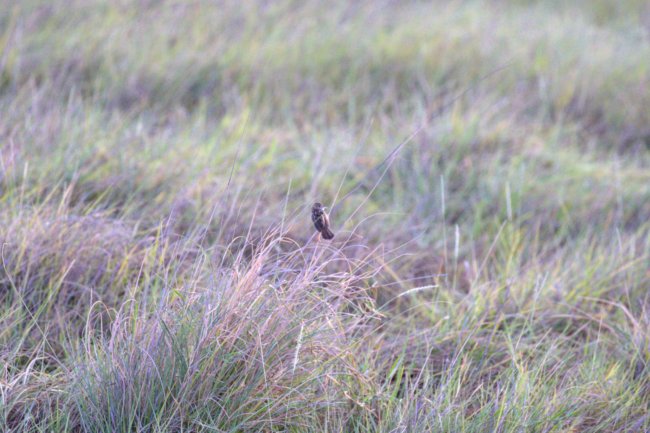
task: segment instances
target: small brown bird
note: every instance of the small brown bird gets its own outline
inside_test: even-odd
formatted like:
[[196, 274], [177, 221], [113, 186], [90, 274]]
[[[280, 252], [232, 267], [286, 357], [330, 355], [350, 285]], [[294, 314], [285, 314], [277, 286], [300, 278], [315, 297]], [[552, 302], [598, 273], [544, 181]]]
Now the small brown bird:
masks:
[[312, 220], [317, 231], [321, 234], [324, 239], [328, 240], [334, 238], [334, 233], [331, 231], [329, 217], [321, 203], [317, 202], [312, 206]]

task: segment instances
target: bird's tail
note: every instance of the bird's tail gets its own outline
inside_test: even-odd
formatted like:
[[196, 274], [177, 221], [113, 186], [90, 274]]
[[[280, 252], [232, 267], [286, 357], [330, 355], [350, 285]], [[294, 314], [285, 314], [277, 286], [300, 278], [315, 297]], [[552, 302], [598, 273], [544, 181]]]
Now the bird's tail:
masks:
[[327, 240], [329, 240], [333, 238], [334, 237], [334, 233], [327, 227], [325, 227], [321, 232], [323, 238]]

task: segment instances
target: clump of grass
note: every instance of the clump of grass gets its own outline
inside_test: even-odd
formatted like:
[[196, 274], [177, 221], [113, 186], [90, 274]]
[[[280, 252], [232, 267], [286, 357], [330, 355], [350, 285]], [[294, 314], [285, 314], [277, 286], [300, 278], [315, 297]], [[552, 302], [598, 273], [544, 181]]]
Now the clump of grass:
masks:
[[39, 345], [45, 340], [58, 347], [59, 337], [66, 334], [81, 335], [90, 307], [98, 301], [110, 306], [117, 306], [128, 291], [129, 284], [137, 279], [142, 269], [147, 252], [151, 252], [152, 240], [136, 239], [136, 230], [123, 222], [112, 220], [98, 214], [77, 215], [49, 206], [19, 208], [14, 212], [6, 212], [0, 217], [3, 221], [0, 236], [2, 244], [2, 267], [0, 271], [0, 295], [4, 308], [2, 322], [6, 324], [0, 338], [9, 348], [18, 343], [16, 350]]
[[89, 338], [74, 367], [73, 401], [82, 427], [89, 431], [226, 431], [301, 430], [315, 424], [340, 425], [363, 378], [358, 369], [353, 351], [356, 339], [372, 317], [359, 311], [361, 305], [372, 305], [360, 284], [360, 277], [350, 273], [328, 274], [323, 271], [329, 260], [305, 262], [305, 253], [323, 256], [323, 251], [293, 251], [280, 257], [272, 253], [282, 240], [277, 239], [270, 242], [247, 263], [236, 263], [232, 269], [217, 269], [208, 287], [169, 287], [167, 301], [151, 315], [141, 315], [137, 299], [125, 304], [111, 326], [110, 337], [99, 341]]

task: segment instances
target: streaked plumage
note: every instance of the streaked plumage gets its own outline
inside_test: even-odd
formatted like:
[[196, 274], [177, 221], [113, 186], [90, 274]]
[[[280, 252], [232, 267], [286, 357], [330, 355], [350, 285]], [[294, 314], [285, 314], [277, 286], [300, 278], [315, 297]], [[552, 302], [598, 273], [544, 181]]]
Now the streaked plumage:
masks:
[[312, 220], [317, 231], [322, 235], [323, 239], [328, 240], [334, 238], [334, 233], [331, 231], [329, 217], [321, 203], [317, 202], [312, 207]]

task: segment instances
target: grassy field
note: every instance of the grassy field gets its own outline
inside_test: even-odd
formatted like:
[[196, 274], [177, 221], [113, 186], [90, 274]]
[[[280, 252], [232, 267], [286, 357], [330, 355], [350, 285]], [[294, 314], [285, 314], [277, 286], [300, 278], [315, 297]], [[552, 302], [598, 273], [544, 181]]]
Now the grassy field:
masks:
[[[650, 5], [644, 0], [548, 0], [299, 2], [50, 0], [2, 0], [0, 16], [0, 432], [650, 432]], [[310, 222], [310, 206], [317, 200], [330, 207], [334, 241], [319, 240]]]

